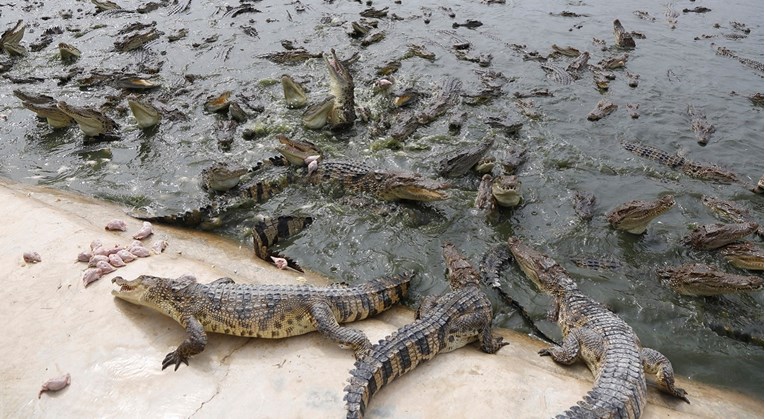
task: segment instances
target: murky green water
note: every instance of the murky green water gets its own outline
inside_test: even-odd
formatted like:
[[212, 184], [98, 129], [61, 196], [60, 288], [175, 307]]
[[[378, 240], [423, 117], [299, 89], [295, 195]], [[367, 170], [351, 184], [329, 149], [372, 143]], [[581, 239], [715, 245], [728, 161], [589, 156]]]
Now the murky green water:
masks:
[[[219, 116], [206, 114], [201, 107], [206, 97], [231, 89], [245, 104], [266, 108], [257, 120], [288, 127], [290, 137], [311, 139], [337, 158], [359, 159], [379, 168], [413, 170], [431, 175], [438, 160], [455, 148], [474, 144], [488, 133], [484, 117], [514, 115], [525, 122], [519, 137], [497, 136], [496, 151], [516, 145], [527, 149], [529, 161], [520, 169], [525, 205], [491, 220], [472, 208], [478, 178], [472, 175], [456, 181], [449, 200], [425, 205], [360, 202], [298, 185], [263, 205], [234, 212], [220, 232], [250, 245], [245, 232], [257, 214], [310, 214], [315, 224], [280, 249], [308, 268], [352, 283], [405, 267], [420, 271], [413, 300], [446, 289], [440, 243], [454, 241], [477, 263], [486, 250], [514, 233], [548, 252], [570, 270], [585, 291], [620, 314], [636, 330], [644, 344], [667, 354], [679, 375], [763, 397], [763, 348], [719, 336], [702, 324], [705, 317], [738, 310], [762, 328], [763, 293], [717, 299], [682, 297], [659, 285], [654, 268], [696, 260], [727, 268], [718, 254], [690, 251], [680, 244], [690, 225], [716, 221], [699, 199], [705, 194], [734, 201], [762, 220], [764, 199], [740, 185], [718, 185], [696, 180], [626, 152], [618, 142], [633, 138], [671, 152], [682, 149], [690, 159], [715, 163], [736, 171], [746, 185], [755, 182], [763, 173], [763, 111], [746, 97], [763, 90], [763, 76], [732, 58], [716, 55], [716, 46], [724, 46], [744, 57], [763, 62], [762, 2], [714, 2], [705, 15], [680, 11], [697, 3], [676, 4], [677, 28], [670, 28], [664, 2], [642, 2], [638, 7], [603, 1], [547, 3], [508, 1], [506, 5], [452, 2], [453, 20], [439, 2], [374, 2], [402, 19], [380, 19], [378, 28], [388, 35], [382, 42], [363, 48], [346, 34], [346, 28], [366, 6], [346, 1], [290, 4], [253, 3], [260, 12], [229, 17], [218, 3], [193, 0], [185, 11], [171, 15], [172, 4], [148, 14], [94, 14], [91, 3], [64, 1], [24, 10], [21, 6], [1, 6], [3, 28], [10, 28], [17, 18], [26, 18], [29, 25], [24, 43], [28, 46], [51, 26], [67, 29], [48, 47], [16, 62], [8, 75], [41, 77], [44, 81], [23, 86], [4, 81], [0, 90], [0, 112], [7, 120], [0, 125], [0, 174], [26, 183], [51, 185], [132, 205], [146, 205], [171, 211], [197, 207], [207, 197], [197, 184], [200, 171], [214, 160], [229, 160], [248, 165], [273, 154], [273, 137], [245, 142], [238, 133], [230, 152], [220, 151], [215, 137]], [[481, 90], [476, 64], [455, 59], [451, 44], [469, 40], [472, 54], [492, 53], [490, 70], [499, 71], [512, 80], [490, 104], [474, 107], [463, 104], [456, 109], [470, 115], [460, 135], [448, 136], [445, 117], [416, 132], [400, 150], [371, 151], [372, 141], [363, 122], [341, 135], [303, 130], [298, 123], [301, 111], [285, 109], [280, 86], [261, 82], [288, 73], [304, 83], [315, 101], [327, 94], [325, 68], [319, 58], [288, 68], [258, 57], [282, 49], [279, 41], [287, 39], [315, 53], [335, 48], [343, 58], [358, 50], [361, 58], [353, 67], [358, 103], [376, 109], [371, 93], [376, 68], [403, 54], [408, 43], [421, 44], [437, 55], [435, 63], [418, 58], [404, 60], [396, 76], [399, 90], [411, 86], [429, 95], [448, 77], [460, 78], [468, 94]], [[41, 123], [10, 94], [14, 87], [51, 95], [75, 104], [97, 106], [120, 91], [106, 86], [81, 91], [74, 81], [59, 87], [55, 78], [79, 66], [83, 77], [96, 70], [137, 71], [139, 63], [163, 63], [158, 77], [164, 88], [145, 94], [187, 113], [190, 121], [166, 121], [154, 131], [141, 132], [123, 110], [109, 113], [122, 125], [121, 141], [86, 145], [78, 128], [55, 131]], [[618, 69], [607, 93], [598, 93], [589, 72], [571, 85], [560, 85], [547, 78], [537, 61], [525, 61], [513, 43], [548, 54], [553, 43], [591, 52], [591, 64], [620, 51], [601, 51], [592, 38], [613, 42], [611, 21], [618, 17], [627, 29], [645, 34], [627, 60], [627, 70], [640, 75], [638, 88], [629, 88], [624, 70]], [[626, 200], [654, 198], [669, 191], [676, 196], [677, 206], [650, 226], [646, 235], [632, 236], [611, 230], [601, 213]], [[137, 20], [156, 23], [166, 36], [135, 53], [112, 52], [117, 30]], [[543, 320], [547, 302], [514, 267], [503, 274], [507, 290], [527, 308], [547, 332], [556, 328]], [[612, 256], [625, 262], [625, 273], [601, 273], [575, 268], [568, 258], [581, 255]], [[532, 99], [544, 116], [535, 122], [519, 115], [511, 93], [547, 87], [555, 96]], [[686, 110], [690, 103], [704, 111], [717, 130], [708, 146], [697, 146]], [[588, 225], [577, 220], [571, 205], [573, 191], [591, 191], [598, 197], [598, 215]], [[63, 40], [83, 50], [83, 58], [71, 67], [59, 63], [55, 45]], [[586, 121], [585, 116], [603, 96], [619, 105], [619, 110], [599, 122]], [[526, 331], [519, 318], [497, 303], [497, 324]], [[727, 39], [721, 35], [734, 33], [730, 21], [744, 22], [752, 31], [743, 39]], [[476, 29], [452, 28], [452, 23], [478, 18], [484, 25]], [[624, 107], [628, 103], [640, 104], [640, 119], [630, 119]], [[165, 37], [187, 27], [189, 37], [171, 44]], [[649, 12], [655, 21], [638, 19], [634, 7]], [[566, 10], [588, 16], [566, 17], [554, 15]], [[119, 1], [127, 9], [141, 5], [137, 1]], [[257, 36], [245, 34], [245, 26], [256, 28]], [[71, 10], [73, 18], [62, 19], [61, 11]], [[556, 63], [564, 68], [570, 59], [562, 57]], [[186, 75], [200, 76], [191, 84]]]

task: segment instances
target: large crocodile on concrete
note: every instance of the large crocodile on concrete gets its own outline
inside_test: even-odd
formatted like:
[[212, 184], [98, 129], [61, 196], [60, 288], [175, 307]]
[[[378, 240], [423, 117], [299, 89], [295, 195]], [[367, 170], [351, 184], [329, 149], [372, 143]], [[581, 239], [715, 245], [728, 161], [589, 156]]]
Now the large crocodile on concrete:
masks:
[[563, 343], [543, 349], [538, 353], [543, 356], [551, 356], [556, 362], [568, 365], [582, 359], [595, 376], [595, 385], [580, 402], [563, 413], [558, 418], [640, 418], [647, 401], [645, 372], [655, 374], [660, 389], [689, 403], [684, 389], [674, 387], [674, 374], [670, 361], [658, 351], [642, 347], [640, 340], [629, 325], [602, 305], [583, 294], [568, 273], [553, 259], [525, 245], [517, 237], [509, 237], [508, 244], [519, 266], [541, 291], [552, 296], [554, 306], [550, 316], [560, 324], [564, 338]]
[[480, 339], [482, 352], [495, 353], [506, 344], [501, 337], [495, 337], [491, 335], [492, 307], [490, 301], [480, 288], [480, 275], [451, 243], [444, 243], [443, 253], [448, 269], [448, 276], [452, 291], [440, 296], [428, 296], [422, 302], [417, 312], [415, 321], [401, 328], [376, 344], [356, 362], [345, 391], [347, 418], [362, 418], [372, 396], [384, 386], [440, 353], [452, 351]]
[[142, 275], [133, 280], [116, 277], [111, 281], [121, 288], [111, 291], [114, 296], [137, 305], [147, 306], [171, 317], [186, 329], [186, 338], [174, 351], [169, 353], [162, 362], [162, 369], [175, 365], [176, 371], [182, 362], [188, 365], [189, 357], [201, 353], [207, 344], [206, 331], [246, 337], [283, 338], [318, 331], [341, 346], [354, 350], [358, 359], [372, 345], [362, 331], [340, 326], [339, 324], [363, 319], [386, 310], [407, 296], [412, 274], [406, 273], [377, 279], [351, 287], [340, 283], [324, 287], [308, 285], [269, 285], [237, 284], [230, 278], [220, 278], [208, 284], [200, 284], [193, 276], [185, 275], [175, 279]]

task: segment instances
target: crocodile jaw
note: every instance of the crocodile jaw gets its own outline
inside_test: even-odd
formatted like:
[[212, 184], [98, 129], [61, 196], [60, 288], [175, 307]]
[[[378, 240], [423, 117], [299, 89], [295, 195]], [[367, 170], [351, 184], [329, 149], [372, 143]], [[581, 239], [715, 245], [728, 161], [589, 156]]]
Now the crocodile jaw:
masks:
[[313, 129], [320, 129], [327, 123], [330, 113], [334, 110], [335, 102], [334, 96], [330, 96], [322, 102], [311, 106], [303, 113], [302, 120], [303, 124], [306, 128]]
[[119, 289], [111, 291], [112, 295], [119, 298], [134, 304], [141, 305], [146, 305], [146, 296], [152, 287], [156, 285], [158, 278], [146, 275], [142, 275], [133, 280], [127, 280], [119, 276], [112, 279], [112, 283], [121, 287]]
[[395, 178], [382, 188], [381, 198], [387, 200], [408, 200], [428, 202], [447, 199], [447, 195], [438, 189], [443, 189], [446, 185], [437, 182], [429, 181], [426, 179], [408, 178], [408, 179]]

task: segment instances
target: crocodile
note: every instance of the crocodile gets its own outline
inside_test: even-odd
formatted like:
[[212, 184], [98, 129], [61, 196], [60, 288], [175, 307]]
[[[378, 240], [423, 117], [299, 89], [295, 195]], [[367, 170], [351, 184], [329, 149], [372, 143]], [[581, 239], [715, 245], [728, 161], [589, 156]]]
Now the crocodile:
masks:
[[664, 213], [674, 206], [675, 203], [673, 195], [665, 195], [658, 199], [650, 201], [637, 200], [625, 202], [610, 211], [606, 214], [608, 222], [615, 228], [619, 230], [623, 230], [633, 234], [641, 234], [645, 232], [650, 221]]
[[340, 184], [345, 190], [355, 192], [366, 192], [382, 200], [391, 201], [399, 200], [430, 201], [442, 200], [446, 198], [446, 194], [440, 190], [447, 188], [447, 184], [427, 178], [415, 173], [397, 172], [387, 172], [374, 169], [362, 163], [335, 161], [321, 161], [315, 171], [308, 176], [308, 181], [313, 184], [317, 184], [329, 181]]
[[188, 365], [189, 357], [201, 353], [205, 348], [207, 341], [206, 331], [231, 335], [274, 339], [301, 335], [313, 331], [318, 331], [341, 346], [353, 350], [358, 358], [372, 345], [362, 331], [340, 326], [339, 324], [364, 319], [386, 310], [406, 297], [413, 274], [406, 273], [376, 279], [354, 286], [338, 284], [323, 287], [310, 285], [273, 285], [237, 284], [230, 278], [220, 278], [208, 284], [200, 284], [192, 275], [184, 275], [178, 278], [165, 278], [143, 274], [132, 281], [117, 276], [111, 281], [121, 288], [112, 291], [112, 295], [131, 303], [149, 307], [171, 317], [186, 329], [186, 338], [174, 351], [167, 354], [162, 363], [162, 369], [175, 365], [176, 371], [182, 362]]
[[57, 101], [52, 97], [45, 95], [37, 95], [31, 94], [18, 90], [14, 90], [13, 94], [22, 101], [22, 105], [29, 110], [33, 112], [40, 118], [44, 118], [48, 124], [53, 128], [64, 128], [70, 126], [74, 121], [65, 113], [60, 110], [57, 106]]
[[614, 104], [614, 103], [604, 99], [600, 99], [597, 104], [595, 108], [587, 115], [587, 119], [591, 121], [596, 121], [601, 119], [609, 115], [618, 109], [618, 105]]
[[[722, 220], [737, 223], [749, 222], [751, 218], [749, 211], [740, 207], [733, 202], [713, 197], [706, 195], [702, 195], [702, 203], [709, 208], [710, 208], [715, 215]], [[761, 237], [763, 236], [763, 229], [761, 225], [755, 233]]]
[[439, 175], [446, 177], [458, 177], [463, 175], [473, 168], [494, 144], [494, 137], [489, 137], [475, 145], [461, 150], [452, 155], [439, 161], [436, 171]]
[[248, 169], [243, 166], [223, 161], [216, 162], [202, 170], [200, 174], [202, 189], [219, 192], [224, 192], [236, 187], [239, 183], [242, 176], [248, 173]]
[[715, 126], [708, 122], [705, 114], [692, 105], [688, 105], [687, 112], [691, 119], [691, 128], [696, 136], [698, 144], [704, 146], [708, 143], [712, 135], [716, 130]]
[[597, 271], [604, 271], [604, 272], [621, 270], [623, 268], [623, 264], [618, 260], [610, 258], [575, 257], [570, 260], [578, 267], [585, 269]]
[[755, 270], [763, 271], [763, 251], [762, 246], [756, 246], [748, 242], [742, 242], [740, 243], [732, 243], [720, 248], [720, 252], [725, 260], [735, 267], [740, 269]]
[[70, 63], [75, 61], [80, 58], [81, 54], [79, 49], [67, 43], [61, 42], [58, 46], [60, 58], [63, 62]]
[[717, 269], [709, 265], [701, 264], [685, 264], [674, 267], [668, 267], [657, 270], [657, 274], [662, 281], [676, 292], [683, 295], [694, 296], [709, 296], [757, 290], [763, 289], [763, 280], [762, 276], [731, 274]]
[[23, 38], [25, 32], [26, 26], [22, 20], [18, 20], [14, 27], [4, 32], [0, 38], [0, 48], [11, 56], [23, 56], [27, 54], [26, 48], [20, 45], [20, 43]]
[[679, 170], [693, 178], [727, 184], [733, 183], [738, 181], [736, 174], [728, 170], [713, 164], [706, 164], [691, 161], [681, 156], [671, 154], [657, 148], [645, 145], [638, 142], [622, 141], [622, 146], [633, 154], [659, 162], [671, 168]]
[[70, 105], [63, 101], [59, 101], [57, 104], [58, 109], [73, 119], [78, 125], [86, 137], [94, 137], [113, 134], [120, 126], [114, 120], [95, 109]]
[[328, 70], [331, 100], [326, 100], [318, 106], [309, 107], [303, 115], [303, 123], [309, 128], [314, 129], [327, 125], [334, 130], [344, 129], [352, 125], [356, 119], [354, 96], [354, 81], [344, 62], [337, 58], [335, 50], [331, 48], [330, 55], [323, 57]]
[[160, 122], [162, 116], [160, 111], [152, 105], [144, 101], [134, 98], [128, 100], [128, 105], [140, 128], [145, 129], [150, 128], [156, 125]]
[[690, 403], [684, 390], [675, 386], [673, 369], [669, 360], [658, 351], [642, 346], [638, 337], [627, 323], [602, 305], [582, 293], [567, 271], [551, 258], [523, 244], [520, 239], [512, 236], [508, 240], [509, 247], [520, 268], [536, 285], [540, 290], [553, 298], [554, 306], [550, 316], [561, 326], [564, 338], [562, 345], [549, 346], [539, 351], [540, 356], [551, 356], [555, 362], [568, 365], [582, 359], [595, 376], [595, 384], [582, 400], [557, 417], [564, 418], [598, 417], [603, 418], [623, 417], [636, 418], [641, 416], [647, 401], [646, 373], [655, 374], [660, 390]]
[[307, 96], [302, 86], [294, 80], [291, 76], [285, 74], [281, 76], [281, 83], [285, 99], [286, 107], [293, 109], [304, 107], [307, 101]]
[[288, 266], [300, 272], [303, 272], [299, 265], [291, 259], [280, 254], [268, 250], [281, 239], [286, 239], [298, 233], [311, 224], [313, 220], [311, 217], [297, 216], [280, 216], [275, 218], [269, 218], [259, 221], [253, 226], [252, 231], [255, 255], [259, 258], [270, 263], [274, 263], [274, 258], [282, 258], [286, 260]]
[[716, 249], [734, 242], [751, 234], [758, 230], [759, 226], [757, 223], [752, 223], [744, 222], [742, 223], [735, 223], [725, 224], [719, 223], [703, 225], [696, 227], [689, 235], [684, 238], [684, 242], [694, 249], [699, 250], [709, 250]]
[[572, 202], [575, 212], [580, 219], [586, 222], [590, 221], [593, 218], [596, 199], [595, 195], [590, 192], [584, 192], [576, 191], [572, 197]]
[[615, 41], [616, 46], [620, 48], [635, 48], [636, 46], [635, 42], [631, 34], [625, 30], [623, 26], [620, 21], [617, 19], [613, 21], [613, 26]]
[[127, 35], [114, 43], [115, 50], [119, 52], [129, 52], [138, 49], [151, 42], [157, 39], [165, 33], [159, 31], [155, 28], [151, 28], [144, 32], [139, 32]]
[[448, 270], [447, 275], [452, 290], [440, 296], [429, 296], [424, 299], [416, 313], [414, 322], [407, 324], [376, 344], [357, 361], [350, 372], [349, 385], [345, 387], [347, 418], [362, 418], [371, 399], [381, 388], [439, 354], [453, 351], [479, 339], [481, 351], [492, 354], [507, 344], [501, 337], [494, 337], [491, 332], [492, 306], [490, 301], [480, 288], [480, 275], [470, 263], [451, 243], [443, 243], [443, 254]]

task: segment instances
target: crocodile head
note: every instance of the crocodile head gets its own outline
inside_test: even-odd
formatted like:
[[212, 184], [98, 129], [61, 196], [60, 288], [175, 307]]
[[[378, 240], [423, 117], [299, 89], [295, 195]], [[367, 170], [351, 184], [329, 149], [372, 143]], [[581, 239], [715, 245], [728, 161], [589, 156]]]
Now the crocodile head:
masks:
[[742, 222], [744, 223], [720, 224], [710, 224], [700, 226], [693, 230], [686, 240], [690, 246], [696, 249], [709, 250], [718, 248], [738, 240], [756, 231], [760, 226], [756, 223], [752, 223]]
[[380, 182], [378, 195], [381, 199], [388, 200], [404, 200], [423, 201], [427, 202], [441, 200], [447, 199], [447, 196], [442, 190], [449, 186], [448, 184], [419, 176], [414, 174], [396, 173], [389, 174]]
[[55, 104], [56, 103], [48, 104], [42, 103], [38, 104], [30, 102], [22, 102], [23, 106], [35, 113], [40, 117], [45, 119], [50, 126], [54, 128], [62, 128], [67, 127], [73, 123], [73, 120], [65, 113], [60, 110]]
[[703, 264], [686, 264], [675, 267], [668, 267], [657, 270], [657, 274], [661, 280], [679, 294], [695, 296], [708, 296], [763, 289], [763, 279], [759, 276], [753, 276], [738, 275], [718, 270], [714, 267]]
[[278, 134], [277, 138], [281, 144], [277, 146], [277, 150], [288, 160], [291, 165], [302, 166], [306, 165], [306, 161], [309, 157], [319, 155], [321, 154], [319, 150], [313, 143], [305, 141], [293, 140], [282, 134]]
[[80, 50], [73, 46], [69, 44], [61, 42], [58, 46], [61, 60], [66, 61], [72, 61], [76, 60], [80, 58], [81, 54]]
[[719, 250], [727, 262], [737, 268], [751, 270], [763, 271], [763, 251], [762, 247], [753, 245], [752, 243], [746, 242], [739, 243], [734, 243], [727, 245]]
[[241, 177], [249, 171], [246, 168], [222, 162], [217, 162], [202, 171], [201, 175], [202, 185], [205, 189], [222, 192], [226, 191], [235, 187], [239, 182]]
[[309, 106], [302, 115], [302, 122], [305, 127], [311, 129], [320, 129], [326, 125], [328, 121], [330, 113], [332, 112], [335, 106], [335, 100], [334, 96], [329, 96], [322, 101], [322, 102]]
[[576, 285], [563, 268], [554, 260], [548, 256], [531, 248], [520, 241], [517, 237], [512, 236], [508, 238], [508, 244], [509, 248], [519, 266], [529, 279], [533, 281], [538, 288], [544, 292], [554, 295], [562, 295], [565, 291], [576, 289]]
[[113, 130], [117, 127], [117, 123], [97, 110], [88, 108], [70, 105], [63, 101], [59, 101], [57, 104], [58, 109], [76, 121], [80, 128], [86, 136], [97, 136]]
[[673, 196], [666, 195], [656, 200], [648, 201], [630, 201], [620, 205], [606, 214], [609, 222], [614, 228], [626, 231], [633, 234], [641, 234], [646, 231], [648, 224], [655, 218], [669, 210], [675, 203]]
[[356, 119], [354, 97], [354, 84], [353, 79], [350, 73], [343, 63], [337, 57], [334, 49], [331, 49], [331, 57], [324, 56], [324, 59], [328, 69], [330, 89], [331, 93], [334, 97], [334, 106], [329, 115], [328, 121], [330, 128], [335, 129], [343, 128], [354, 123]]
[[134, 99], [128, 99], [128, 104], [131, 111], [136, 119], [138, 126], [142, 128], [149, 128], [157, 124], [161, 117], [160, 112], [153, 106], [147, 103]]
[[185, 290], [196, 283], [196, 278], [189, 275], [185, 275], [176, 279], [159, 277], [147, 275], [141, 275], [133, 280], [127, 280], [119, 276], [112, 279], [112, 283], [118, 285], [119, 289], [112, 290], [112, 295], [134, 304], [150, 307], [172, 316], [175, 311], [173, 305], [183, 305], [183, 295]]
[[512, 207], [517, 206], [522, 198], [520, 193], [521, 183], [517, 176], [513, 175], [508, 176], [504, 175], [495, 178], [491, 187], [492, 194], [496, 199], [498, 204], [505, 207]]
[[291, 76], [285, 74], [281, 76], [281, 83], [283, 90], [287, 107], [290, 108], [299, 108], [304, 106], [308, 100], [304, 90], [301, 85], [296, 82]]

